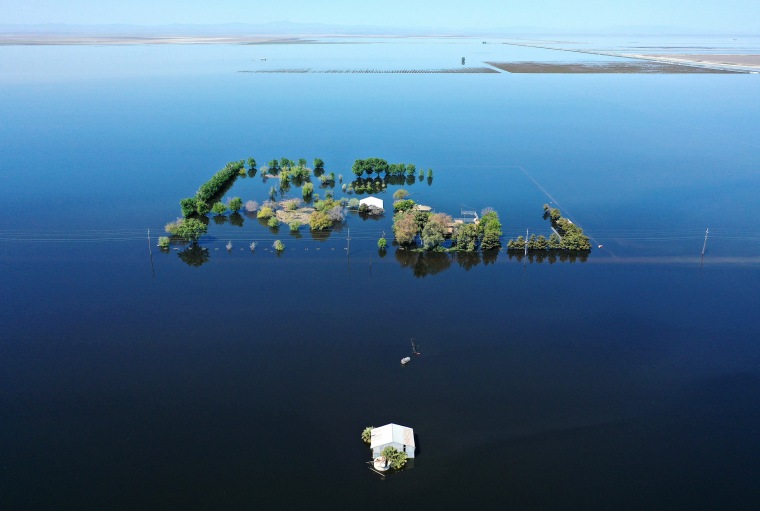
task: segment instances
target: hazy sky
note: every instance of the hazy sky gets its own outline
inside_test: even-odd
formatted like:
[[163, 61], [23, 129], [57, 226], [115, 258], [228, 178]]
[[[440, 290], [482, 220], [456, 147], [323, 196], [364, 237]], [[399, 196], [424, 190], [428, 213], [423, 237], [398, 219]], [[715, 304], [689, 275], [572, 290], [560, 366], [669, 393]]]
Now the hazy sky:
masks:
[[216, 0], [0, 0], [0, 23], [137, 24], [198, 23], [219, 23], [232, 22], [257, 23], [277, 21], [310, 22], [351, 25], [376, 25], [404, 27], [479, 28], [522, 26], [555, 29], [601, 29], [619, 26], [645, 26], [660, 25], [736, 33], [760, 33], [760, 0], [586, 0], [470, 0], [389, 0], [370, 2], [359, 0]]

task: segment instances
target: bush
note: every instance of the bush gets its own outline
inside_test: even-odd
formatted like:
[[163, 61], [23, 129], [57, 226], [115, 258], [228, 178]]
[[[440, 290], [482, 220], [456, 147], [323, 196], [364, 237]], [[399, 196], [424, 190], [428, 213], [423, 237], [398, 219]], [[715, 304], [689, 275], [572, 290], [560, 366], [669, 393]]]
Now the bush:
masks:
[[366, 427], [362, 432], [361, 437], [363, 442], [370, 444], [371, 442], [371, 435], [373, 428], [375, 427], [371, 426], [370, 427]]
[[165, 236], [162, 236], [158, 238], [158, 246], [162, 248], [168, 248], [170, 244], [170, 238]]
[[351, 198], [348, 202], [348, 208], [353, 209], [355, 209], [359, 207], [360, 203], [359, 199], [355, 198]]
[[332, 226], [332, 222], [326, 213], [322, 211], [314, 211], [310, 216], [309, 223], [311, 230], [322, 230], [330, 228]]
[[413, 200], [409, 199], [404, 200], [399, 200], [394, 203], [394, 212], [407, 211], [412, 209], [417, 204]]
[[256, 201], [250, 200], [246, 202], [245, 206], [245, 210], [248, 212], [254, 212], [258, 210], [259, 206], [259, 205]]
[[393, 199], [396, 200], [401, 200], [406, 199], [407, 196], [408, 198], [409, 193], [407, 190], [403, 189], [399, 189], [393, 193]]
[[239, 211], [242, 207], [242, 199], [238, 197], [236, 197], [228, 199], [228, 206], [231, 211], [235, 212]]
[[217, 202], [213, 205], [212, 210], [212, 212], [218, 215], [223, 215], [227, 210], [227, 206], [221, 202]]
[[207, 232], [207, 225], [197, 219], [191, 218], [179, 218], [174, 222], [170, 223], [165, 226], [166, 232], [195, 243], [201, 236]]
[[260, 209], [257, 215], [257, 218], [268, 219], [273, 217], [274, 216], [274, 212], [270, 207], [266, 206]]
[[297, 232], [299, 229], [301, 225], [302, 224], [298, 221], [294, 221], [289, 224], [289, 228], [291, 232]]
[[381, 455], [387, 459], [391, 467], [392, 468], [397, 470], [403, 467], [406, 463], [408, 459], [408, 455], [404, 452], [398, 451], [394, 447], [390, 446], [383, 449]]
[[275, 241], [272, 246], [276, 251], [280, 252], [284, 250], [285, 249], [285, 245], [280, 241], [282, 240], [275, 240]]
[[382, 237], [380, 237], [377, 243], [378, 249], [383, 250], [385, 250], [387, 246], [387, 242], [386, 238]]
[[304, 184], [304, 185], [302, 189], [302, 195], [305, 200], [311, 197], [313, 193], [314, 188], [313, 184], [309, 182], [309, 183]]
[[274, 228], [278, 227], [280, 223], [276, 216], [271, 216], [273, 217], [270, 217], [267, 223], [267, 224], [270, 228]]
[[283, 204], [284, 209], [288, 211], [295, 211], [298, 207], [300, 204], [300, 200], [298, 199], [292, 199], [285, 201]]

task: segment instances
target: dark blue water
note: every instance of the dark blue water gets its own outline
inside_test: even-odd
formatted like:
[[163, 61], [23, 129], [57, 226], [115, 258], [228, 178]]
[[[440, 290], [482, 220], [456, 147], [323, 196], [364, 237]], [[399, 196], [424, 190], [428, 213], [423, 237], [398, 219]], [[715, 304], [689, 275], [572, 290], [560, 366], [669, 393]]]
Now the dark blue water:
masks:
[[[0, 221], [0, 322], [0, 505], [3, 509], [268, 508], [383, 509], [398, 499], [410, 506], [539, 509], [755, 509], [758, 499], [760, 404], [760, 328], [757, 324], [760, 238], [754, 216], [759, 188], [757, 79], [752, 75], [303, 75], [238, 73], [263, 56], [271, 66], [430, 68], [489, 60], [567, 59], [565, 55], [469, 42], [422, 44], [208, 47], [1, 48], [0, 166], [5, 214]], [[492, 206], [501, 213], [506, 239], [526, 230], [548, 234], [540, 206], [551, 200], [600, 244], [584, 262], [519, 261], [503, 252], [491, 258], [376, 251], [377, 237], [390, 231], [390, 215], [376, 222], [353, 216], [325, 239], [315, 240], [304, 226], [296, 239], [283, 226], [277, 234], [245, 216], [242, 226], [210, 224], [207, 263], [195, 268], [155, 248], [155, 234], [179, 214], [178, 202], [229, 160], [318, 157], [348, 182], [352, 160], [373, 155], [434, 169], [435, 178], [406, 187], [418, 200], [450, 213]], [[412, 426], [419, 437], [415, 468], [382, 481], [364, 465], [369, 453], [358, 437], [363, 427], [391, 422]], [[238, 180], [230, 194], [262, 202], [270, 185], [257, 176]], [[423, 354], [401, 368], [414, 336]], [[287, 244], [280, 257], [268, 248], [275, 238]], [[703, 262], [700, 257], [706, 227], [711, 232]], [[351, 229], [351, 258], [344, 250]], [[151, 260], [146, 233], [153, 232]]]

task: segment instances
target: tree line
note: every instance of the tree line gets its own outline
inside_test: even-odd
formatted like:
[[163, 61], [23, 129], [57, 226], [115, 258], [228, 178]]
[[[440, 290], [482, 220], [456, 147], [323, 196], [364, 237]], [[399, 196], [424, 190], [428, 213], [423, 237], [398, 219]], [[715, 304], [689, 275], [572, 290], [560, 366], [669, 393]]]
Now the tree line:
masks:
[[583, 234], [583, 229], [561, 215], [561, 211], [557, 208], [550, 208], [548, 204], [544, 204], [543, 218], [550, 221], [554, 231], [547, 239], [544, 235], [531, 234], [527, 239], [520, 235], [515, 239], [510, 239], [507, 245], [508, 250], [523, 250], [527, 247], [528, 251], [560, 250], [575, 251], [591, 251], [591, 245], [589, 237]]

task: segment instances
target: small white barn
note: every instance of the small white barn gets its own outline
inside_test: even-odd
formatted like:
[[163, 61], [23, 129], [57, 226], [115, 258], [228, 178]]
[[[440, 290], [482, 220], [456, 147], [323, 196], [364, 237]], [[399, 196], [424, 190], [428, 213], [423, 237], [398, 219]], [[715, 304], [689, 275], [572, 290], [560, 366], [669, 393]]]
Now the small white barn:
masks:
[[370, 207], [374, 207], [384, 211], [383, 200], [379, 198], [373, 196], [369, 196], [359, 201], [359, 205], [365, 204]]
[[372, 457], [377, 458], [386, 447], [391, 446], [398, 450], [407, 454], [408, 458], [414, 458], [415, 448], [414, 432], [412, 428], [406, 427], [391, 423], [381, 427], [372, 429], [370, 446], [372, 450]]

